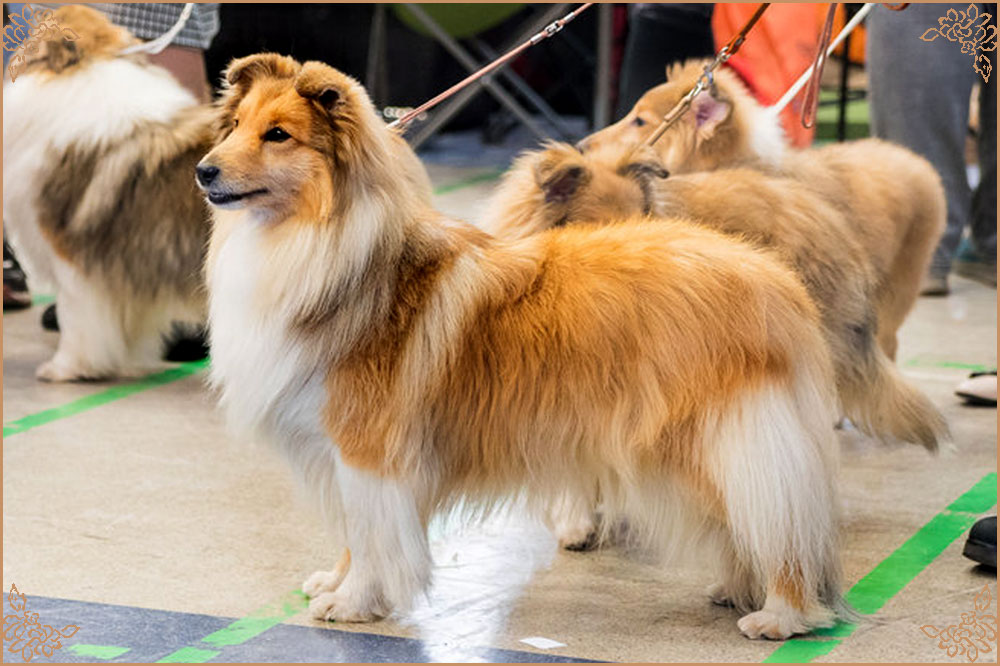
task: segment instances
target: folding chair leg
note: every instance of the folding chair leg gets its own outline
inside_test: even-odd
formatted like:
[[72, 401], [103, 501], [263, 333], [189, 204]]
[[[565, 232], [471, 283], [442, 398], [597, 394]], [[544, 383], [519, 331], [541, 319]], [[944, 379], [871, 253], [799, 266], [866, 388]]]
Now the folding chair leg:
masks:
[[[507, 68], [501, 68], [497, 73], [508, 82], [542, 114], [547, 118], [565, 140], [571, 140], [577, 138], [574, 134], [565, 124], [560, 117], [543, 98], [530, 87], [519, 75]], [[492, 60], [501, 55], [496, 52], [487, 44], [481, 40], [474, 38], [473, 43], [484, 59]]]
[[[406, 7], [412, 14], [445, 48], [454, 57], [470, 72], [476, 71], [480, 66], [459, 44], [416, 4], [407, 3]], [[480, 85], [484, 88], [499, 102], [508, 109], [531, 131], [540, 139], [544, 140], [549, 138], [548, 134], [517, 102], [511, 95], [493, 81], [491, 77], [487, 76], [479, 80]], [[527, 33], [521, 38], [521, 42], [533, 34], [534, 32]], [[559, 5], [559, 12], [564, 11], [566, 5]]]

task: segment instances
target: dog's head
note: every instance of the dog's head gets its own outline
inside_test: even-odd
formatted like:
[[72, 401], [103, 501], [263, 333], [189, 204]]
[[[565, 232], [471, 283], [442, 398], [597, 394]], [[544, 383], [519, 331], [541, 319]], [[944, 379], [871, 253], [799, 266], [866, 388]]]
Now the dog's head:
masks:
[[211, 204], [221, 208], [254, 210], [262, 220], [293, 217], [318, 221], [328, 219], [337, 205], [352, 196], [351, 183], [363, 181], [368, 173], [386, 171], [371, 168], [373, 162], [384, 163], [390, 161], [392, 137], [378, 118], [362, 86], [352, 78], [320, 62], [300, 63], [289, 57], [267, 53], [237, 59], [226, 69], [217, 144], [198, 164], [195, 178]]
[[[693, 99], [690, 108], [653, 144], [661, 161], [673, 173], [709, 169], [744, 158], [739, 152], [745, 147], [749, 130], [741, 120], [741, 108], [756, 103], [733, 72], [724, 68], [715, 71], [715, 89], [702, 91]], [[579, 148], [588, 151], [611, 145], [633, 145], [646, 141], [660, 125], [663, 119], [695, 85], [708, 61], [692, 61], [667, 68], [667, 82], [647, 91], [624, 118], [580, 142]]]
[[26, 5], [22, 15], [13, 17], [12, 24], [5, 27], [5, 45], [8, 32], [12, 33], [25, 32], [25, 37], [23, 54], [25, 71], [46, 71], [53, 74], [62, 73], [98, 59], [114, 57], [121, 49], [137, 41], [126, 29], [113, 25], [102, 12], [83, 5], [65, 5], [53, 11], [46, 9], [36, 9]]
[[551, 143], [544, 150], [526, 155], [515, 164], [506, 187], [499, 194], [499, 211], [496, 218], [495, 234], [510, 237], [522, 237], [551, 228], [580, 223], [605, 223], [652, 212], [656, 181], [667, 177], [668, 173], [653, 150], [644, 147], [634, 150], [608, 146], [583, 153], [568, 144]]

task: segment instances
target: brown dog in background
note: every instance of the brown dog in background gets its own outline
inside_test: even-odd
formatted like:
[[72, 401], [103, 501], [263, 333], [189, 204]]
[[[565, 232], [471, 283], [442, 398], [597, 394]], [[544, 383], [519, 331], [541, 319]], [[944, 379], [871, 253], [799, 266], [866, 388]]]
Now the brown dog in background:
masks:
[[[818, 192], [843, 215], [855, 239], [866, 252], [876, 277], [876, 301], [879, 325], [878, 340], [888, 357], [896, 358], [897, 332], [915, 302], [934, 250], [945, 226], [946, 202], [940, 178], [929, 162], [907, 149], [878, 139], [851, 141], [808, 150], [787, 148], [776, 116], [753, 98], [734, 73], [724, 68], [715, 73], [715, 92], [705, 91], [696, 96], [690, 109], [653, 145], [664, 166], [672, 175], [741, 165], [764, 170], [802, 182]], [[610, 146], [638, 145], [650, 136], [662, 119], [693, 86], [706, 63], [694, 61], [668, 68], [667, 82], [649, 90], [622, 120], [592, 135], [578, 144], [584, 151]]]

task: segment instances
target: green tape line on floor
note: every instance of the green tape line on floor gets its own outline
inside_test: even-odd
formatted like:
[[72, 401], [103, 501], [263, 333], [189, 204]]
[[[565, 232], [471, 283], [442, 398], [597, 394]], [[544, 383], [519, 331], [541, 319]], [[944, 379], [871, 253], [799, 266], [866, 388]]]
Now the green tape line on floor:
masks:
[[215, 650], [208, 650], [190, 647], [184, 647], [157, 661], [156, 663], [204, 663], [220, 654], [220, 652]]
[[83, 412], [155, 387], [170, 383], [197, 373], [207, 367], [208, 359], [184, 363], [164, 371], [147, 376], [136, 381], [112, 387], [94, 394], [86, 396], [61, 406], [49, 409], [29, 415], [4, 425], [3, 430], [3, 438], [19, 434], [36, 427]]
[[[991, 473], [986, 475], [970, 489], [933, 518], [850, 589], [844, 599], [861, 614], [874, 614], [928, 566], [952, 543], [966, 533], [979, 516], [997, 504], [997, 473]], [[810, 638], [788, 640], [767, 658], [763, 663], [805, 663], [828, 653], [842, 640], [817, 640]], [[857, 626], [841, 622], [831, 629], [814, 632], [816, 636], [835, 636], [847, 638]]]
[[822, 640], [793, 639], [788, 641], [766, 658], [762, 663], [807, 663], [830, 652], [842, 642], [838, 639]]
[[251, 614], [203, 638], [201, 641], [215, 647], [223, 647], [241, 644], [303, 611], [308, 607], [308, 599], [300, 590], [287, 593], [284, 598], [277, 602], [263, 607]]
[[[296, 590], [288, 593], [281, 599], [258, 609], [252, 613], [203, 638], [201, 642], [219, 648], [241, 644], [280, 624], [308, 608], [308, 598], [300, 591]], [[207, 650], [191, 647], [184, 647], [161, 659], [158, 663], [204, 663], [221, 653], [217, 650]]]
[[95, 659], [108, 660], [113, 659], [131, 650], [131, 648], [126, 647], [85, 644], [80, 643], [67, 646], [66, 650], [77, 656]]

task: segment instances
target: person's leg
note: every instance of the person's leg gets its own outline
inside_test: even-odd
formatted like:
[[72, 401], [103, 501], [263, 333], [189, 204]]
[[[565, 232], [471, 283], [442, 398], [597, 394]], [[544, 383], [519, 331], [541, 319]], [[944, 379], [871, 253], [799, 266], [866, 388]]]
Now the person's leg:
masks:
[[[931, 263], [931, 275], [939, 279], [946, 292], [945, 277], [950, 270], [953, 257], [969, 218], [971, 195], [965, 168], [964, 150], [967, 133], [970, 95], [977, 73], [973, 70], [970, 56], [962, 53], [958, 43], [939, 38], [932, 42], [921, 41], [920, 37], [927, 29], [938, 25], [938, 19], [952, 5], [912, 3], [904, 11], [894, 11], [878, 6], [868, 19], [868, 66], [872, 131], [875, 136], [901, 144], [928, 159], [942, 178], [948, 200], [948, 224]], [[957, 10], [964, 10], [967, 5], [956, 5]]]
[[997, 58], [995, 50], [986, 53], [990, 60], [993, 73], [988, 82], [981, 86], [980, 98], [980, 122], [978, 142], [978, 158], [980, 170], [980, 182], [975, 191], [972, 204], [972, 225], [971, 234], [972, 246], [978, 260], [987, 265], [992, 264], [992, 279], [995, 286], [996, 280], [995, 266], [996, 262], [997, 205], [997, 160], [996, 127], [997, 108], [996, 71]]
[[629, 29], [623, 59], [616, 119], [623, 117], [647, 90], [664, 82], [667, 65], [692, 58], [712, 57], [714, 53], [714, 41], [711, 25], [713, 5], [685, 4], [644, 4], [630, 6]]

